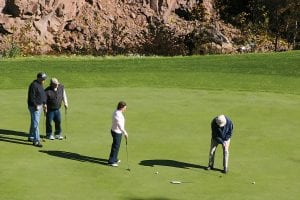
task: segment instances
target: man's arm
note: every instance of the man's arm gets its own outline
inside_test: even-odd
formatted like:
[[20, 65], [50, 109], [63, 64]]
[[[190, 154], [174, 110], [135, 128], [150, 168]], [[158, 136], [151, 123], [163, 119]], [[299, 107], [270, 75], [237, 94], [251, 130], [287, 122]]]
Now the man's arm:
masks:
[[229, 121], [228, 127], [229, 125], [228, 131], [227, 131], [225, 139], [226, 141], [230, 139], [232, 135], [233, 131], [233, 125], [231, 121]]
[[116, 117], [117, 121], [117, 125], [118, 127], [124, 135], [127, 141], [128, 137], [128, 134], [126, 130], [125, 131], [125, 126], [124, 117], [118, 116]]

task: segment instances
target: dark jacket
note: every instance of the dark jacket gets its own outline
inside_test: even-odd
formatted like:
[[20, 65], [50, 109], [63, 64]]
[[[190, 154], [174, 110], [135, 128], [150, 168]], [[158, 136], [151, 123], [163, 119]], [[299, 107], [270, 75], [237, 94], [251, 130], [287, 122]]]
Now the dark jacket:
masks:
[[233, 124], [231, 120], [227, 117], [225, 115], [226, 121], [226, 125], [223, 127], [219, 127], [217, 123], [216, 122], [216, 118], [213, 119], [211, 123], [212, 137], [215, 140], [220, 144], [221, 144], [225, 141], [226, 141], [231, 138], [231, 137], [233, 133]]
[[64, 90], [64, 86], [61, 84], [59, 84], [56, 92], [55, 90], [54, 92], [54, 88], [51, 86], [50, 86], [45, 89], [46, 95], [47, 109], [50, 110], [56, 110], [61, 108], [61, 105], [63, 100]]
[[46, 103], [46, 97], [44, 89], [41, 83], [40, 83], [36, 80], [34, 80], [30, 85], [28, 91], [28, 96], [27, 100], [28, 106], [34, 106], [41, 105]]

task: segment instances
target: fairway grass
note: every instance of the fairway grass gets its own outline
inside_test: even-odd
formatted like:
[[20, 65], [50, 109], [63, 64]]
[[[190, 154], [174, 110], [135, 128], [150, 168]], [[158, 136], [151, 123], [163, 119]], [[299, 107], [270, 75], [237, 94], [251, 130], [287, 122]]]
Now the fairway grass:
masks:
[[[1, 173], [0, 186], [1, 199], [127, 199], [131, 200], [140, 199], [215, 199], [219, 198], [228, 199], [298, 199], [299, 178], [299, 127], [300, 97], [296, 95], [287, 95], [271, 93], [231, 92], [182, 89], [136, 88], [85, 88], [81, 89], [69, 89], [70, 109], [68, 113], [67, 141], [46, 141], [41, 149], [28, 145], [27, 138], [22, 133], [27, 131], [29, 123], [29, 114], [24, 102], [19, 99], [26, 99], [26, 89], [1, 90], [0, 108], [3, 108], [1, 124], [0, 144], [2, 151], [0, 160], [1, 164]], [[202, 168], [207, 164], [210, 136], [210, 119], [221, 112], [231, 117], [235, 125], [235, 130], [230, 151], [230, 174], [224, 175], [218, 171], [206, 171]], [[130, 173], [127, 169], [125, 145], [123, 140], [120, 152], [121, 163], [119, 168], [108, 167], [106, 163], [111, 143], [110, 129], [111, 113], [120, 99], [125, 99], [128, 103], [128, 108], [126, 113], [127, 129], [130, 135], [128, 144]], [[222, 169], [220, 146], [217, 152], [216, 167]], [[169, 184], [173, 180], [188, 182], [177, 185]], [[16, 131], [16, 135], [11, 135], [2, 130]]]
[[[7, 200], [100, 200], [212, 200], [216, 199], [231, 200], [299, 200], [300, 174], [299, 124], [300, 112], [300, 51], [274, 54], [255, 54], [179, 57], [107, 57], [102, 58], [86, 57], [42, 57], [7, 59], [0, 60], [0, 149], [0, 199]], [[27, 141], [30, 118], [26, 103], [28, 86], [38, 71], [45, 71], [49, 77], [56, 77], [66, 86], [70, 107], [66, 116], [62, 111], [63, 127], [63, 134], [68, 136], [66, 140], [45, 141], [42, 148], [37, 148]], [[210, 143], [210, 122], [217, 114], [225, 114], [231, 118], [234, 124], [234, 132], [230, 148], [229, 173], [225, 175], [218, 171], [207, 171], [203, 169], [208, 164], [208, 154]], [[128, 107], [125, 113], [126, 128], [129, 133], [128, 148], [128, 164], [126, 155], [125, 140], [122, 141], [119, 157], [122, 161], [117, 169], [106, 165], [112, 140], [110, 133], [111, 116], [119, 100], [127, 101]], [[222, 151], [218, 146], [215, 167], [222, 169]], [[42, 115], [40, 127], [41, 135], [45, 136], [43, 123], [45, 119]], [[183, 184], [171, 184], [170, 181], [179, 181]], [[131, 171], [126, 170], [129, 164]]]

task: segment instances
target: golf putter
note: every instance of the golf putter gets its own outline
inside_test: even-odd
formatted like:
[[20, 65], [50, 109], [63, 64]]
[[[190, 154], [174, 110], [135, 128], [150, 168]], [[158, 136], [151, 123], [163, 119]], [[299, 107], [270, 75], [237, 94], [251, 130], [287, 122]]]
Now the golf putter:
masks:
[[126, 141], [126, 147], [127, 161], [127, 169], [125, 170], [130, 171], [128, 159], [128, 150], [127, 146], [128, 142], [127, 144], [127, 138]]
[[[45, 128], [46, 118], [45, 113], [44, 111], [43, 120], [43, 134], [45, 134]], [[47, 142], [46, 141], [44, 137], [45, 136], [40, 136], [43, 142]]]
[[66, 129], [64, 138], [67, 139], [67, 131], [68, 133], [67, 124], [67, 110], [65, 107], [65, 124], [66, 126], [65, 127]]

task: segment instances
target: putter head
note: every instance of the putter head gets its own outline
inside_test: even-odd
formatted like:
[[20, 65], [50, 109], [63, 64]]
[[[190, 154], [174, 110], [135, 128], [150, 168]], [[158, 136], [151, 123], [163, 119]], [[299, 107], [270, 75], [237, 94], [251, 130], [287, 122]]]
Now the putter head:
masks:
[[131, 169], [129, 168], [125, 169], [128, 171], [131, 171]]

